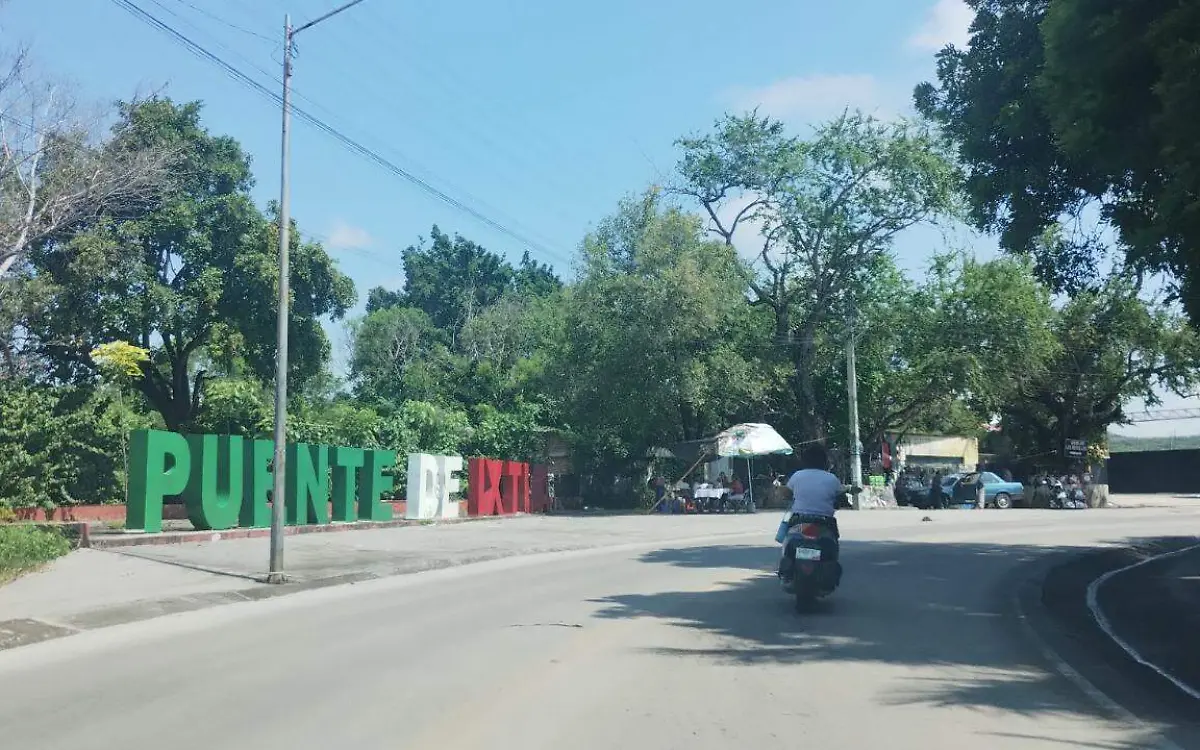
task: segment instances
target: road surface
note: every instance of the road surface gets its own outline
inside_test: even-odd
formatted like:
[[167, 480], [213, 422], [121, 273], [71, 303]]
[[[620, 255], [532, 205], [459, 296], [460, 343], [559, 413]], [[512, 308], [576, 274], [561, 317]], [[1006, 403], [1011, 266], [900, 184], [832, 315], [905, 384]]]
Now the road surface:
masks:
[[[175, 615], [101, 630], [0, 653], [0, 719], [5, 747], [62, 750], [117, 748], [124, 750], [402, 748], [406, 750], [810, 748], [962, 749], [1155, 748], [1156, 731], [1107, 720], [1075, 687], [1053, 674], [1012, 613], [1012, 591], [1034, 563], [1054, 550], [1196, 529], [1200, 514], [1192, 509], [1148, 508], [1089, 512], [949, 511], [930, 515], [902, 511], [847, 514], [843, 521], [845, 577], [842, 588], [818, 614], [797, 615], [769, 572], [776, 560], [773, 515], [709, 519], [640, 519], [636, 523], [696, 523], [696, 538], [501, 560]], [[700, 536], [744, 530], [744, 535], [703, 541]]]

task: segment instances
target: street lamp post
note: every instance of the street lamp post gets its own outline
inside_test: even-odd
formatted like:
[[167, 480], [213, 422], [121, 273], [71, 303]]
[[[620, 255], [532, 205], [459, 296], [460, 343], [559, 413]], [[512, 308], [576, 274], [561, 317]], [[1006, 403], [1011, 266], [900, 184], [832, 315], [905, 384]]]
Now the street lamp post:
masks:
[[270, 537], [269, 583], [281, 583], [285, 581], [283, 552], [285, 512], [286, 429], [287, 399], [290, 263], [289, 254], [290, 204], [290, 132], [292, 59], [295, 35], [365, 1], [353, 0], [311, 21], [295, 28], [291, 26], [290, 16], [285, 16], [282, 90], [281, 177], [278, 223], [279, 251], [276, 375], [274, 403], [272, 511]]

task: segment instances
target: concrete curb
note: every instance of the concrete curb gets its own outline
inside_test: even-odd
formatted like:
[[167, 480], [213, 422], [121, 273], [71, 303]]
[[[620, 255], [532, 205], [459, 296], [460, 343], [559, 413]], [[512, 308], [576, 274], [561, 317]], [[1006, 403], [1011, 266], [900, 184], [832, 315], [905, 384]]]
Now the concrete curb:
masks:
[[[1140, 728], [1148, 727], [1144, 722], [1105, 693], [1073, 667], [1043, 638], [1034, 624], [1026, 600], [1028, 587], [1040, 589], [1048, 572], [1072, 557], [1077, 553], [1062, 553], [1035, 564], [1036, 572], [1021, 581], [1010, 598], [1010, 603], [1023, 633], [1053, 670], [1071, 683], [1104, 711], [1121, 721]], [[1160, 750], [1182, 750], [1168, 741]]]
[[1086, 602], [1094, 620], [1104, 634], [1137, 663], [1151, 670], [1168, 681], [1191, 698], [1200, 700], [1200, 689], [1195, 688], [1146, 658], [1118, 634], [1100, 605], [1098, 599], [1100, 590], [1104, 585], [1117, 576], [1153, 563], [1184, 555], [1193, 552], [1200, 551], [1200, 543], [1188, 547], [1151, 556], [1134, 563], [1108, 572], [1093, 581], [1088, 587], [1086, 593]]
[[[1076, 688], [1084, 697], [1112, 719], [1149, 735], [1157, 735], [1150, 744], [1144, 745], [1150, 750], [1180, 750], [1192, 746], [1190, 742], [1181, 745], [1165, 733], [1176, 731], [1167, 728], [1156, 719], [1145, 718], [1126, 707], [1125, 703], [1100, 687], [1073, 664], [1074, 659], [1086, 664], [1097, 677], [1121, 680], [1113, 685], [1127, 683], [1106, 659], [1125, 657], [1123, 650], [1116, 650], [1116, 645], [1093, 621], [1094, 633], [1079, 633], [1071, 623], [1062, 620], [1062, 614], [1051, 611], [1044, 602], [1045, 587], [1051, 574], [1079, 562], [1123, 550], [1128, 552], [1138, 550], [1137, 546], [1115, 546], [1083, 552], [1069, 551], [1052, 554], [1039, 561], [1017, 569], [1010, 580], [1009, 602], [1022, 635], [1037, 651], [1052, 671]], [[1113, 653], [1089, 664], [1095, 646], [1106, 644], [1115, 649]], [[1083, 618], [1088, 619], [1086, 603], [1080, 602]], [[1139, 709], [1145, 708], [1134, 701], [1132, 705]], [[1087, 595], [1081, 590], [1080, 599]], [[1146, 699], [1153, 702], [1153, 695]]]
[[[107, 549], [155, 545], [167, 545], [241, 539], [264, 538], [270, 535], [270, 528], [237, 528], [219, 531], [185, 531], [149, 533], [82, 534], [80, 546], [96, 549]], [[524, 517], [528, 514], [513, 514], [504, 516], [487, 516], [429, 520], [399, 519], [377, 522], [364, 521], [343, 523], [339, 522], [323, 525], [288, 526], [284, 528], [285, 536], [319, 533], [329, 533], [463, 523]]]

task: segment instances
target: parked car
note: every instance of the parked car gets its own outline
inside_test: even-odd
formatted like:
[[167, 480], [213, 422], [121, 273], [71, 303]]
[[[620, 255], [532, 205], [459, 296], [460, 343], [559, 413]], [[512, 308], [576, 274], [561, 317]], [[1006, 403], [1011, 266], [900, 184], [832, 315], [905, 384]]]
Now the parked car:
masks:
[[[905, 499], [907, 504], [922, 510], [927, 510], [933, 507], [930, 499], [931, 481], [922, 481], [916, 478], [912, 478], [909, 485], [905, 488]], [[957, 474], [947, 474], [941, 479], [942, 493], [943, 497], [949, 499], [952, 485], [961, 475]]]
[[992, 472], [974, 472], [964, 475], [954, 475], [949, 485], [944, 484], [943, 488], [953, 505], [971, 504], [975, 502], [977, 482], [982, 478], [985, 495], [985, 506], [1000, 509], [1011, 509], [1016, 502], [1024, 500], [1025, 487], [1019, 482], [1009, 482]]

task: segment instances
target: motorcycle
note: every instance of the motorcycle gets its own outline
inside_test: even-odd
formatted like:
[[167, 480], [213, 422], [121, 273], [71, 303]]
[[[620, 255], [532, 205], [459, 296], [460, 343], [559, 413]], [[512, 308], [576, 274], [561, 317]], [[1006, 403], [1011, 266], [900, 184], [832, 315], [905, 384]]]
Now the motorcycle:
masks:
[[797, 610], [802, 612], [810, 610], [816, 601], [833, 593], [841, 582], [842, 569], [839, 559], [839, 541], [829, 518], [822, 516], [800, 516], [792, 518], [783, 540], [784, 550], [779, 575], [784, 592], [795, 597]]
[[1061, 480], [1057, 478], [1053, 478], [1048, 481], [1051, 494], [1050, 505], [1050, 509], [1063, 509], [1067, 507], [1068, 495]]

